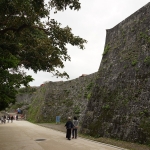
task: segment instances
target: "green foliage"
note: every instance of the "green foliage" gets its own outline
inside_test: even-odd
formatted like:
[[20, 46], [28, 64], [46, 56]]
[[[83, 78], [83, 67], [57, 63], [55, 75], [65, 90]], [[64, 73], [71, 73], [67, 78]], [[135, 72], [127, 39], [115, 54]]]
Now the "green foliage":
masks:
[[145, 42], [150, 43], [150, 40], [149, 33], [147, 33], [146, 32], [148, 32], [150, 31], [146, 30], [147, 31], [144, 33], [142, 32], [140, 32], [139, 36], [140, 38], [145, 40]]
[[93, 82], [90, 82], [87, 87], [86, 89], [89, 91], [89, 89], [90, 91], [93, 86]]
[[75, 106], [73, 110], [75, 114], [80, 114], [80, 107], [79, 106]]
[[63, 103], [68, 107], [72, 106], [73, 105], [73, 101], [70, 99], [67, 99], [63, 100]]
[[87, 96], [88, 101], [91, 97], [91, 93], [90, 92]]
[[104, 106], [103, 104], [102, 109], [106, 110], [110, 109], [110, 105], [108, 104], [105, 105]]
[[145, 134], [143, 138], [142, 136], [141, 139], [140, 143], [144, 144], [142, 143], [144, 143], [148, 145], [150, 145], [150, 139], [149, 138], [145, 139], [145, 135], [149, 137], [150, 135], [150, 125], [149, 127], [150, 122], [150, 118], [143, 118], [143, 120], [142, 118], [139, 126], [144, 134]]
[[145, 117], [149, 117], [150, 115], [149, 111], [146, 109], [142, 111], [139, 113], [140, 116]]
[[122, 35], [124, 38], [125, 34], [125, 31], [122, 30]]
[[37, 122], [37, 118], [39, 114], [38, 112], [39, 110], [39, 106], [34, 106], [36, 107], [30, 107], [28, 112], [29, 116], [28, 114], [29, 117], [27, 117], [27, 120], [34, 123]]
[[73, 105], [73, 101], [71, 100], [67, 100], [66, 105], [68, 107], [72, 106]]
[[18, 93], [31, 93], [36, 92], [37, 89], [33, 87], [24, 87], [19, 89], [18, 88]]
[[103, 55], [108, 54], [106, 53], [110, 50], [110, 46], [111, 45], [107, 44], [104, 49], [104, 51]]
[[139, 68], [135, 68], [136, 72], [140, 71], [139, 70]]
[[33, 81], [33, 77], [29, 76], [23, 71], [20, 69], [24, 68], [33, 70], [36, 74], [38, 70], [39, 71], [51, 72], [53, 75], [67, 78], [70, 76], [65, 72], [58, 72], [57, 68], [64, 68], [64, 61], [70, 60], [67, 49], [66, 45], [70, 44], [73, 46], [77, 46], [81, 49], [84, 49], [84, 45], [87, 41], [73, 34], [70, 27], [66, 26], [67, 27], [62, 28], [60, 23], [53, 19], [50, 19], [50, 11], [55, 8], [55, 13], [58, 11], [62, 11], [69, 7], [70, 9], [79, 10], [80, 8], [80, 3], [76, 0], [69, 0], [65, 1], [55, 0], [51, 0], [48, 4], [44, 3], [44, 0], [39, 1], [27, 0], [23, 1], [17, 0], [13, 1], [7, 0], [1, 0], [0, 3], [0, 96], [0, 110], [5, 109], [9, 104], [15, 102], [15, 97], [17, 93], [17, 89], [22, 86], [28, 86], [29, 82]]
[[144, 63], [148, 66], [150, 65], [150, 57], [148, 56], [144, 59]]
[[136, 30], [132, 27], [131, 30], [133, 32]]
[[137, 60], [135, 60], [137, 59], [133, 60], [131, 64], [133, 65], [131, 66], [135, 66], [137, 64]]
[[66, 90], [63, 91], [68, 95], [70, 92], [70, 91], [66, 89]]
[[22, 102], [23, 103], [17, 103], [10, 108], [17, 110], [15, 109], [20, 108], [24, 105], [26, 104]]
[[84, 96], [84, 98], [87, 98], [88, 93], [85, 91]]
[[127, 65], [125, 65], [124, 68], [125, 70], [127, 67]]

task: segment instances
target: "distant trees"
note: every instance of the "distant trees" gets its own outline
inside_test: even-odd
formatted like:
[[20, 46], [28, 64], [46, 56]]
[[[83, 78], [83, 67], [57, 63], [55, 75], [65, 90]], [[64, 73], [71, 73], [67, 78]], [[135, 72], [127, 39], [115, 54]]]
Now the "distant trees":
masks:
[[61, 25], [55, 20], [50, 18], [50, 11], [55, 8], [55, 12], [65, 10], [68, 6], [70, 9], [79, 10], [80, 8], [80, 4], [78, 0], [50, 0], [47, 4], [42, 0], [1, 0], [0, 3], [0, 110], [5, 109], [9, 104], [15, 102], [16, 89], [20, 87], [21, 85], [28, 86], [28, 83], [34, 79], [30, 76], [28, 76], [21, 70], [22, 68], [31, 69], [36, 73], [38, 71], [43, 71], [50, 72], [56, 76], [69, 77], [66, 72], [60, 73], [56, 68], [64, 68], [64, 61], [70, 60], [70, 56], [68, 55], [67, 50], [66, 44], [70, 44], [74, 46], [78, 46], [80, 49], [84, 49], [84, 44], [87, 41], [77, 36], [76, 36], [71, 32], [71, 28], [67, 26], [61, 29]]

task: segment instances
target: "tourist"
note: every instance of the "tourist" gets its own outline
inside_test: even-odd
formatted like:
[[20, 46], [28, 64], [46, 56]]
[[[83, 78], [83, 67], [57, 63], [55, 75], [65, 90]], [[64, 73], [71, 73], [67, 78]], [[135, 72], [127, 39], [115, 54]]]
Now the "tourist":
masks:
[[4, 120], [4, 123], [6, 123], [6, 115], [3, 116]]
[[73, 127], [73, 123], [71, 121], [71, 117], [68, 117], [68, 120], [65, 125], [66, 127], [66, 138], [69, 140], [71, 140], [71, 132]]
[[4, 123], [4, 118], [5, 117], [1, 116], [1, 123]]
[[16, 116], [16, 122], [18, 119], [18, 113]]
[[79, 121], [78, 123], [77, 117], [74, 117], [73, 122], [73, 127], [74, 125], [72, 132], [72, 138], [75, 138], [76, 140], [77, 136], [77, 132]]
[[13, 123], [14, 118], [12, 114], [11, 119], [11, 123]]
[[7, 122], [9, 123], [10, 118], [9, 114], [7, 117]]

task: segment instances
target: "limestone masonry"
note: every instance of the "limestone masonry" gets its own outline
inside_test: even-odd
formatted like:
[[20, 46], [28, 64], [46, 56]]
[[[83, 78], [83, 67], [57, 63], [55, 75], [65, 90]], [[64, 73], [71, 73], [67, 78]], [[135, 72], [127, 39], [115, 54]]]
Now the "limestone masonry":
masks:
[[105, 47], [101, 64], [99, 68], [98, 74], [92, 94], [88, 104], [86, 114], [83, 121], [82, 130], [83, 133], [87, 133], [93, 136], [102, 137], [109, 137], [128, 141], [144, 143], [146, 144], [150, 143], [150, 2], [148, 4], [117, 25], [113, 28], [107, 31]]
[[28, 103], [26, 104], [30, 104], [30, 106], [27, 112], [27, 116], [28, 120], [35, 122], [55, 122], [56, 118], [56, 116], [60, 116], [61, 117], [61, 121], [66, 121], [69, 115], [70, 116], [72, 117], [77, 116], [81, 123], [83, 119], [87, 105], [89, 99], [91, 95], [91, 91], [94, 85], [97, 74], [98, 73], [94, 73], [86, 76], [84, 75], [77, 78], [76, 79], [64, 82], [63, 81], [57, 82], [49, 82], [39, 87], [36, 92], [27, 96], [27, 94], [20, 94], [16, 97], [18, 102], [23, 101]]

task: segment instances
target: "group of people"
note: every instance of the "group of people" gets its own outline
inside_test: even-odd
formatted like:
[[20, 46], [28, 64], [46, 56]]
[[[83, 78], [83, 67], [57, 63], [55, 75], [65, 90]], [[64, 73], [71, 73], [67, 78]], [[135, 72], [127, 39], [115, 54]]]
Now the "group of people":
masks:
[[69, 140], [71, 140], [71, 136], [72, 134], [72, 139], [75, 139], [73, 138], [77, 139], [77, 133], [79, 122], [76, 116], [75, 118], [74, 116], [73, 121], [71, 121], [71, 117], [68, 117], [68, 120], [65, 125], [66, 129], [66, 138]]
[[13, 115], [9, 116], [11, 115], [6, 115], [8, 116], [4, 115], [0, 117], [1, 123], [4, 123], [5, 125], [7, 119], [8, 124], [10, 120], [11, 122], [12, 123], [14, 119]]

